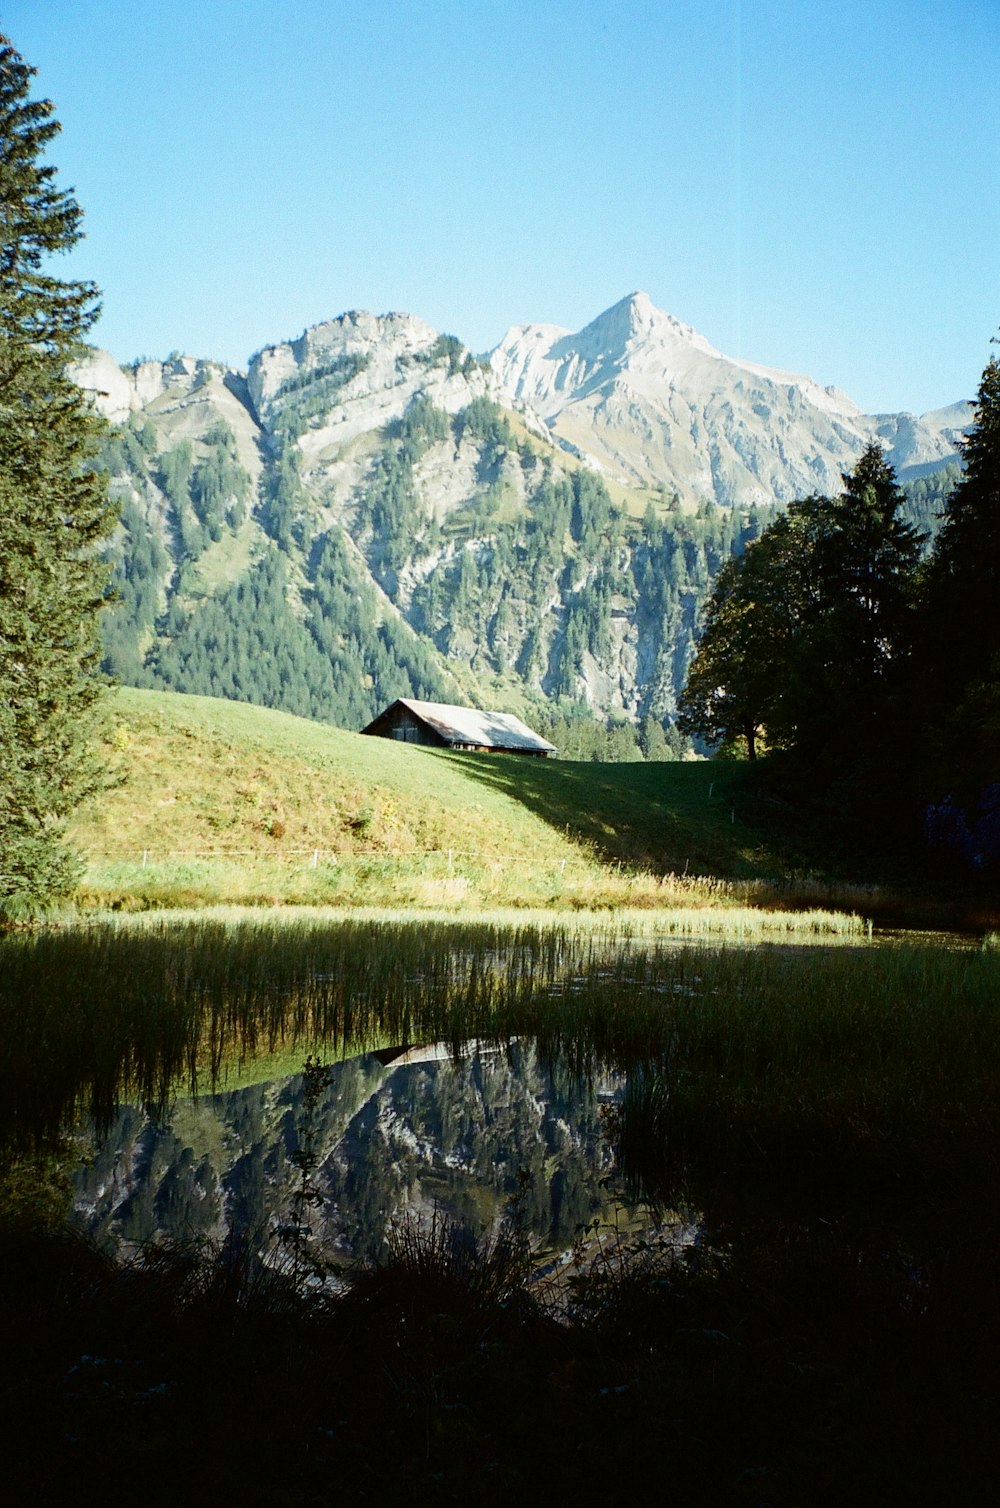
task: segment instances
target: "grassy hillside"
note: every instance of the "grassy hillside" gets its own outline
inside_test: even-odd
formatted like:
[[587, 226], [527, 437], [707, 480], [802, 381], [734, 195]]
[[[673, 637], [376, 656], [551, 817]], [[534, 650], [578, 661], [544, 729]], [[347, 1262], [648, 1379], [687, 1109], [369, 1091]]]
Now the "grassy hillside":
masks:
[[783, 873], [780, 857], [767, 848], [734, 768], [716, 764], [601, 765], [450, 754], [372, 739], [274, 711], [208, 698], [122, 688], [108, 698], [102, 737], [110, 787], [78, 812], [70, 836], [89, 862], [79, 899], [85, 905], [128, 909], [231, 901], [419, 905], [645, 905], [754, 898], [746, 882]]
[[363, 853], [411, 854], [423, 849], [470, 849], [485, 857], [534, 855], [543, 836], [560, 858], [571, 851], [548, 833], [544, 824], [508, 796], [471, 785], [461, 760], [383, 740], [376, 740], [284, 713], [212, 698], [120, 688], [110, 697], [104, 739], [113, 786], [80, 813], [73, 836], [88, 848], [176, 851], [240, 849], [267, 858], [315, 849], [341, 856]]

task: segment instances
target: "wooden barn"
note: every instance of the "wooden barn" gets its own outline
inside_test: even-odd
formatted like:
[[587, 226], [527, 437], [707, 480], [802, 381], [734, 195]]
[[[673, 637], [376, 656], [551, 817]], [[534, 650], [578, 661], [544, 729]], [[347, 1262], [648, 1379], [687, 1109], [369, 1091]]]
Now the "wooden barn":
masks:
[[461, 706], [399, 698], [360, 731], [365, 735], [387, 738], [426, 746], [481, 753], [512, 753], [545, 757], [555, 753], [555, 748], [513, 714], [481, 711]]

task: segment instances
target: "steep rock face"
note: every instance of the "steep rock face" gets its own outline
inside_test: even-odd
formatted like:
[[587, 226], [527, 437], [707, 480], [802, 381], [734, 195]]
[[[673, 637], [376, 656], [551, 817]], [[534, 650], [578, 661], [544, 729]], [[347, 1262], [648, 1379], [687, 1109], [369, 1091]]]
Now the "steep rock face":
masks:
[[867, 440], [879, 433], [898, 467], [944, 461], [954, 453], [958, 413], [917, 419], [907, 415], [898, 435], [889, 416], [867, 417], [846, 395], [803, 376], [724, 356], [693, 328], [656, 308], [645, 293], [634, 293], [575, 334], [549, 324], [514, 327], [491, 354], [491, 362], [508, 396], [536, 410], [559, 442], [594, 461], [606, 475], [628, 485], [665, 488], [687, 501], [708, 498], [727, 506], [786, 500], [816, 490], [833, 492]]
[[396, 364], [401, 356], [429, 350], [438, 337], [438, 332], [417, 316], [397, 313], [376, 316], [364, 311], [353, 311], [311, 327], [295, 340], [265, 347], [251, 358], [248, 379], [252, 398], [260, 413], [265, 413], [288, 382], [306, 373], [314, 373], [335, 358], [347, 355], [364, 355], [372, 368], [363, 390], [372, 391], [395, 382]]
[[908, 413], [871, 416], [876, 438], [881, 441], [898, 473], [903, 476], [914, 476], [957, 458], [961, 439], [971, 420], [971, 405], [967, 402], [959, 402], [917, 417]]
[[130, 366], [120, 366], [108, 352], [94, 348], [69, 370], [79, 386], [93, 394], [95, 407], [114, 423], [123, 423], [131, 414], [139, 412], [172, 387], [188, 388], [196, 377], [216, 364], [182, 356], [164, 362], [149, 360], [134, 363]]
[[479, 395], [499, 396], [499, 385], [488, 366], [477, 361], [454, 337], [443, 336], [415, 315], [393, 313], [378, 316], [358, 310], [307, 329], [297, 340], [267, 347], [250, 358], [247, 389], [264, 426], [275, 425], [288, 401], [305, 400], [310, 411], [298, 445], [308, 463], [333, 458], [344, 445], [400, 419], [417, 394], [423, 394], [438, 408], [453, 415]]
[[954, 452], [969, 406], [957, 405], [926, 416], [864, 416], [846, 396], [811, 381], [722, 356], [699, 334], [636, 293], [575, 334], [552, 326], [521, 326], [486, 360], [412, 315], [351, 312], [256, 353], [245, 373], [186, 356], [119, 367], [107, 353], [91, 352], [75, 376], [120, 428], [103, 457], [124, 512], [113, 550], [121, 607], [109, 617], [108, 668], [128, 683], [239, 697], [358, 728], [396, 694], [509, 706], [533, 720], [542, 699], [570, 699], [604, 715], [672, 717], [697, 632], [699, 607], [723, 559], [766, 525], [776, 503], [817, 490], [834, 491], [869, 436], [878, 432], [899, 464], [919, 475]]

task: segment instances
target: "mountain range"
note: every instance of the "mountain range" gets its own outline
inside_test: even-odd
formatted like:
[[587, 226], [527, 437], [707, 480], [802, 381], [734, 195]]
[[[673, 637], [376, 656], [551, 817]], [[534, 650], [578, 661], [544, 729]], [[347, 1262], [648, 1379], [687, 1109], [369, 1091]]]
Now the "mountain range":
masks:
[[74, 1176], [74, 1220], [101, 1242], [131, 1249], [141, 1243], [254, 1233], [271, 1236], [292, 1217], [302, 1171], [290, 1154], [309, 1134], [316, 1161], [314, 1183], [323, 1201], [309, 1211], [310, 1223], [326, 1251], [349, 1263], [377, 1257], [394, 1219], [440, 1215], [475, 1226], [502, 1216], [519, 1178], [525, 1224], [535, 1242], [567, 1250], [586, 1223], [616, 1201], [608, 1186], [612, 1164], [610, 1145], [601, 1133], [601, 1105], [620, 1097], [621, 1078], [606, 1072], [599, 1082], [579, 1085], [557, 1067], [546, 1066], [532, 1046], [515, 1042], [508, 1053], [483, 1049], [457, 1062], [443, 1044], [388, 1055], [367, 1054], [326, 1068], [322, 1096], [309, 1108], [301, 1074], [191, 1099], [180, 1097], [155, 1122], [133, 1107], [124, 1107]]
[[350, 312], [253, 354], [245, 371], [182, 354], [121, 367], [106, 352], [92, 351], [74, 375], [116, 427], [104, 458], [124, 521], [113, 551], [121, 603], [107, 626], [108, 668], [128, 682], [263, 701], [354, 727], [399, 693], [498, 705], [538, 718], [545, 708], [669, 724], [697, 630], [698, 608], [720, 564], [794, 497], [835, 490], [865, 444], [876, 437], [911, 490], [914, 518], [928, 523], [958, 470], [958, 445], [971, 410], [962, 402], [929, 414], [866, 415], [845, 394], [807, 378], [723, 355], [697, 332], [635, 292], [575, 333], [550, 325], [518, 325], [483, 357], [411, 314]]

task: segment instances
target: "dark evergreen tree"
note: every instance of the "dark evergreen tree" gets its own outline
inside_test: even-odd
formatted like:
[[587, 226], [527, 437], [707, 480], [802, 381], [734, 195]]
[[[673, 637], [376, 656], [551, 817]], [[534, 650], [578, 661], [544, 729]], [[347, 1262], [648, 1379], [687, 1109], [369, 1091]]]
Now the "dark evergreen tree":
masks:
[[78, 867], [59, 837], [66, 816], [99, 776], [88, 743], [88, 714], [101, 690], [94, 673], [99, 658], [98, 613], [104, 599], [107, 572], [99, 548], [114, 526], [104, 480], [91, 464], [103, 427], [68, 376], [67, 367], [99, 313], [97, 289], [89, 282], [59, 280], [46, 271], [49, 256], [69, 250], [80, 238], [81, 212], [71, 193], [56, 187], [55, 168], [42, 160], [59, 129], [51, 102], [30, 98], [33, 72], [6, 38], [0, 41], [0, 560], [0, 914], [51, 900], [71, 889]]
[[189, 490], [195, 513], [212, 541], [220, 541], [225, 524], [237, 527], [243, 522], [251, 488], [251, 479], [240, 463], [234, 433], [224, 421], [220, 421], [204, 438], [209, 452], [190, 477]]
[[289, 552], [294, 545], [302, 546], [305, 536], [305, 515], [307, 503], [299, 472], [298, 453], [293, 441], [283, 444], [277, 456], [266, 470], [263, 489], [263, 503], [260, 514], [261, 523], [283, 551]]
[[850, 473], [844, 475], [844, 490], [822, 510], [814, 547], [815, 606], [799, 644], [797, 670], [798, 709], [797, 746], [810, 757], [879, 765], [896, 748], [906, 711], [907, 677], [915, 630], [917, 568], [924, 539], [903, 517], [904, 499], [893, 470], [876, 442], [867, 447]]
[[1000, 363], [992, 357], [981, 377], [972, 426], [962, 446], [965, 470], [946, 503], [929, 571], [922, 663], [926, 667], [932, 765], [929, 777], [935, 787], [966, 787], [964, 794], [972, 796], [975, 787], [1000, 777], [1000, 755], [997, 751], [998, 705], [1000, 698]]
[[642, 721], [639, 732], [639, 743], [644, 759], [651, 762], [671, 761], [676, 758], [675, 752], [668, 741], [662, 723], [651, 715], [647, 714]]
[[947, 646], [947, 659], [953, 679], [965, 683], [983, 674], [1000, 649], [1000, 363], [992, 357], [982, 376], [972, 426], [963, 444], [964, 473], [948, 498], [937, 539], [931, 574], [936, 620], [935, 629]]
[[895, 759], [907, 702], [909, 661], [914, 637], [917, 570], [923, 538], [901, 517], [902, 495], [878, 444], [866, 448], [837, 499], [814, 497], [794, 503], [738, 558], [722, 569], [708, 604], [703, 635], [681, 701], [681, 729], [715, 742], [742, 736], [752, 759], [762, 729], [771, 744], [790, 748], [814, 773], [878, 768]]

